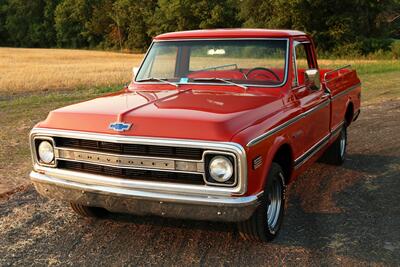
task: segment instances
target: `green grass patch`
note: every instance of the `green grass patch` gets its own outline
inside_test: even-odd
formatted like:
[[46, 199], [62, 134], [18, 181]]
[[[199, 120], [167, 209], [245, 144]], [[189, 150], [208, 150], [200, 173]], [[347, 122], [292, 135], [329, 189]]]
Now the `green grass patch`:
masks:
[[332, 69], [346, 65], [351, 65], [353, 69], [357, 70], [357, 73], [361, 75], [366, 74], [373, 74], [393, 72], [397, 72], [400, 74], [400, 60], [362, 60], [364, 59], [358, 60], [340, 60], [324, 59], [320, 59], [319, 62], [319, 67], [325, 69]]

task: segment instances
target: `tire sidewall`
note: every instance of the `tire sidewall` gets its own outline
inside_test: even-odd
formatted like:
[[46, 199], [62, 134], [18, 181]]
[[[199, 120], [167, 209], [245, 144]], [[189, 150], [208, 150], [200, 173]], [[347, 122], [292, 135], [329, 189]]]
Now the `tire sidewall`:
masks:
[[[341, 130], [340, 135], [338, 139], [338, 157], [340, 162], [344, 162], [346, 154], [347, 146], [347, 129], [346, 125], [344, 125]], [[342, 154], [341, 147], [341, 142], [343, 139], [344, 137], [344, 150]]]
[[[265, 189], [265, 193], [263, 199], [264, 204], [263, 207], [263, 215], [265, 228], [265, 232], [267, 239], [272, 239], [276, 237], [280, 230], [283, 221], [285, 205], [286, 193], [286, 189], [284, 176], [281, 168], [277, 163], [273, 163], [271, 170], [269, 174], [267, 183]], [[268, 222], [267, 215], [268, 205], [269, 205], [267, 196], [269, 191], [273, 187], [274, 181], [278, 182], [281, 187], [281, 205], [278, 220], [275, 229], [270, 229]]]

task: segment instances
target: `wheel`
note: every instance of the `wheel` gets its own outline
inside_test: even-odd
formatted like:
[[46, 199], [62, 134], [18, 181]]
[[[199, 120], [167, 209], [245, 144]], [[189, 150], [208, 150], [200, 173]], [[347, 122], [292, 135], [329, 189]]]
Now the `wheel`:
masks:
[[285, 201], [285, 182], [282, 169], [279, 164], [273, 162], [267, 178], [267, 184], [260, 204], [254, 213], [248, 220], [238, 223], [238, 229], [241, 237], [247, 240], [272, 241], [278, 234], [283, 221]]
[[83, 217], [90, 217], [101, 218], [106, 216], [108, 212], [105, 209], [97, 207], [91, 207], [76, 203], [72, 203], [71, 201], [70, 205], [73, 211]]
[[343, 125], [339, 135], [335, 141], [327, 150], [324, 154], [321, 159], [322, 162], [329, 164], [336, 165], [342, 165], [345, 159], [347, 144], [347, 129], [346, 125]]

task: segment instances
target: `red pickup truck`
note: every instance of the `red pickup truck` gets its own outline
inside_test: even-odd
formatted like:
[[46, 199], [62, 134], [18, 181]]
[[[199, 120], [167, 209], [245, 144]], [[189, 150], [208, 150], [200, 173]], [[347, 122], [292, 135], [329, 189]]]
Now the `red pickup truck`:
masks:
[[298, 31], [253, 29], [224, 29], [191, 31], [168, 33], [156, 36], [129, 86], [118, 92], [52, 111], [45, 120], [37, 124], [29, 134], [34, 167], [30, 177], [40, 195], [67, 201], [78, 214], [85, 216], [100, 216], [106, 211], [193, 219], [237, 222], [241, 236], [248, 239], [271, 240], [277, 235], [281, 226], [285, 204], [285, 188], [319, 158], [330, 164], [340, 164], [344, 161], [347, 139], [346, 128], [359, 116], [361, 91], [360, 82], [355, 71], [348, 66], [333, 70], [319, 69], [312, 40], [307, 34]]

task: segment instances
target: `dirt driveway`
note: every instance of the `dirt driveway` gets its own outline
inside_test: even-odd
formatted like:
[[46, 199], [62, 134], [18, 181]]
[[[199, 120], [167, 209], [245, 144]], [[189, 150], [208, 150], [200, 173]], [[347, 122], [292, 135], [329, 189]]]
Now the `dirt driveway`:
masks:
[[327, 265], [400, 265], [400, 101], [390, 101], [378, 105], [365, 107], [359, 120], [350, 128], [349, 135], [348, 159], [342, 167], [333, 167], [318, 163], [289, 188], [289, 201], [283, 230], [275, 243], [265, 244], [244, 241], [239, 238], [233, 224], [187, 221], [149, 217], [144, 218], [127, 215], [113, 215], [106, 219], [96, 221], [77, 217], [63, 202], [41, 199], [31, 187], [25, 187], [0, 199], [0, 265], [41, 265], [45, 264], [70, 265], [181, 265], [243, 265]]

